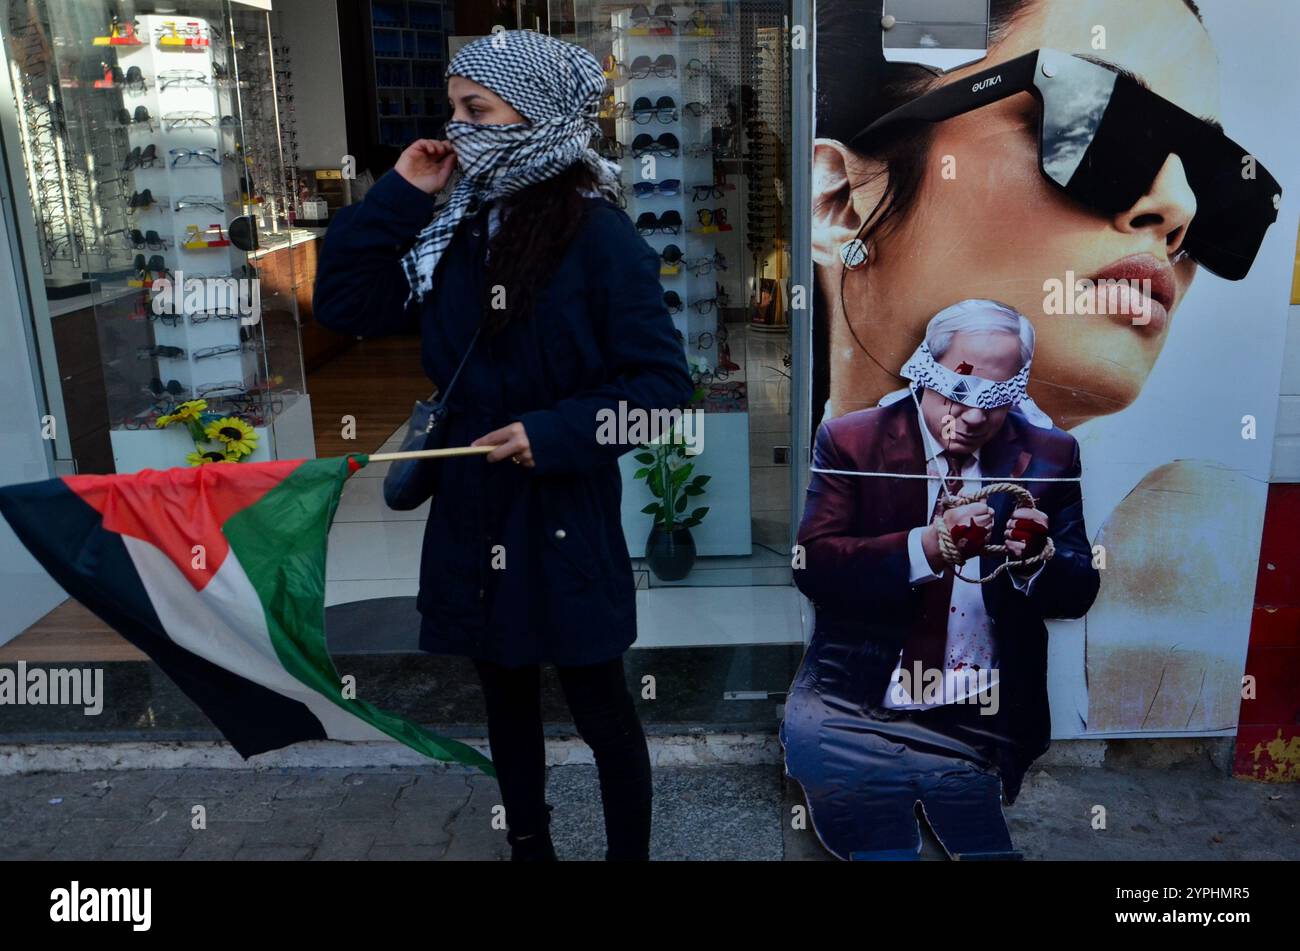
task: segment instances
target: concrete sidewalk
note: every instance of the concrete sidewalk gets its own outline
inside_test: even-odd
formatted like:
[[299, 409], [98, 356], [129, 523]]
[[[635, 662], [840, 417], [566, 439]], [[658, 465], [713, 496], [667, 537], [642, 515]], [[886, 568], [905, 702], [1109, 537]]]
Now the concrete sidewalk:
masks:
[[[504, 831], [493, 826], [500, 802], [496, 781], [474, 770], [434, 767], [389, 769], [141, 770], [33, 774], [0, 778], [0, 859], [504, 859], [510, 854]], [[718, 768], [669, 768], [656, 771], [655, 857], [666, 859], [781, 859], [783, 844], [777, 817], [782, 787], [773, 767], [738, 766]], [[553, 835], [563, 859], [600, 859], [604, 853], [604, 833], [594, 766], [571, 766], [550, 770], [548, 800], [555, 805]], [[206, 813], [206, 829], [192, 829], [196, 805]]]
[[[427, 766], [356, 770], [324, 768], [120, 770], [0, 776], [0, 859], [394, 859], [497, 860], [509, 856], [504, 831], [493, 827], [500, 797], [494, 780], [465, 769]], [[1300, 859], [1300, 787], [1264, 785], [1232, 779], [1206, 764], [1151, 768], [1052, 766], [1033, 770], [1016, 805], [1007, 810], [1017, 846], [1031, 859]], [[652, 854], [655, 859], [826, 860], [812, 831], [791, 829], [792, 808], [800, 801], [798, 787], [784, 783], [779, 765], [664, 767], [655, 770], [655, 821]], [[553, 834], [561, 859], [600, 859], [605, 842], [595, 772], [592, 766], [557, 766], [550, 769], [548, 798], [555, 806]], [[1106, 809], [1106, 829], [1093, 829], [1094, 806]], [[207, 828], [195, 829], [195, 806], [203, 806]], [[928, 841], [922, 857], [941, 858], [937, 845]]]

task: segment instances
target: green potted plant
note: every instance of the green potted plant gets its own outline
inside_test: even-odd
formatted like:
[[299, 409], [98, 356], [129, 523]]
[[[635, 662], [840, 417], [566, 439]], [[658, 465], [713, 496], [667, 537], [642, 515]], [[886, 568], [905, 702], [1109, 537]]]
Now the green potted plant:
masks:
[[709, 511], [709, 507], [698, 507], [685, 514], [691, 499], [701, 497], [711, 475], [692, 476], [695, 464], [687, 458], [687, 448], [678, 429], [674, 428], [668, 438], [644, 447], [633, 458], [643, 466], [634, 473], [634, 478], [645, 481], [651, 493], [658, 500], [641, 509], [643, 513], [653, 516], [652, 525], [646, 544], [646, 561], [656, 577], [663, 581], [677, 581], [689, 574], [696, 557], [696, 547], [690, 529], [698, 526]]

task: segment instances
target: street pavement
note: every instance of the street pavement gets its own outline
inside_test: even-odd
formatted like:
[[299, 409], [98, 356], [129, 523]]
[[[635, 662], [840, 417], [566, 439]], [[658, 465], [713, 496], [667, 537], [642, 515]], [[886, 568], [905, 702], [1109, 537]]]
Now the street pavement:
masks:
[[[364, 769], [311, 768], [118, 770], [0, 776], [0, 859], [499, 860], [509, 857], [495, 780], [459, 767], [424, 766]], [[1207, 763], [1155, 768], [1052, 766], [1031, 771], [1019, 801], [1007, 810], [1015, 842], [1028, 859], [1300, 859], [1300, 785], [1264, 785], [1230, 778]], [[663, 767], [655, 770], [654, 860], [829, 860], [812, 833], [799, 822], [801, 794], [776, 765]], [[604, 837], [595, 767], [574, 765], [550, 768], [547, 798], [555, 807], [551, 831], [561, 860], [599, 860], [604, 854]], [[943, 859], [941, 848], [927, 836], [921, 858]]]

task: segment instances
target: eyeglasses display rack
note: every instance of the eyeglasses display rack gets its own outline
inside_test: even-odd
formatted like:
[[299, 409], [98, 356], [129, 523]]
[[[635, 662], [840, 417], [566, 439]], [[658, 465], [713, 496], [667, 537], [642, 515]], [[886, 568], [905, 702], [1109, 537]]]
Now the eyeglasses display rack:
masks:
[[[101, 237], [103, 229], [94, 227], [94, 221], [113, 220], [114, 172], [110, 166], [92, 177], [95, 166], [79, 162], [68, 140], [60, 79], [44, 5], [32, 4], [21, 10], [11, 9], [4, 33], [16, 108], [16, 127], [34, 215], [39, 259], [48, 299], [57, 300], [83, 294], [90, 288], [84, 272], [92, 265], [87, 257], [98, 257], [102, 265], [112, 249]], [[103, 78], [97, 74], [84, 77], [90, 83]]]
[[[43, 1], [58, 76], [65, 148], [95, 187], [84, 219], [88, 240], [105, 250], [84, 260], [99, 338], [114, 463], [117, 472], [219, 461], [256, 461], [311, 452], [309, 407], [305, 403], [295, 300], [288, 294], [266, 299], [248, 252], [259, 248], [258, 223], [275, 231], [288, 223], [289, 201], [269, 11], [232, 5], [228, 0], [195, 0], [176, 11], [173, 4], [121, 3], [119, 16], [104, 12], [117, 6], [91, 0]], [[39, 195], [48, 173], [37, 170]], [[198, 439], [220, 421], [228, 424]]]
[[785, 169], [789, 168], [788, 139], [788, 30], [782, 26], [760, 26], [756, 28], [753, 54], [745, 65], [756, 94], [743, 104], [741, 122], [744, 135], [744, 178], [746, 185], [746, 246], [754, 263], [755, 291], [751, 299], [750, 330], [786, 336], [790, 330], [784, 306], [783, 286], [789, 270], [788, 250], [789, 216], [785, 203], [786, 187]]
[[[196, 44], [167, 46], [155, 43], [118, 50], [118, 60], [123, 69], [136, 69], [152, 79], [134, 101], [152, 114], [154, 120], [129, 126], [131, 155], [153, 146], [158, 158], [133, 170], [134, 194], [153, 199], [140, 198], [134, 219], [162, 236], [163, 255], [150, 255], [137, 275], [141, 285], [152, 289], [156, 278], [167, 277], [173, 289], [190, 277], [240, 276], [246, 259], [225, 231], [229, 218], [241, 209], [241, 152], [233, 106], [236, 78], [212, 55], [210, 25], [202, 19], [185, 24]], [[257, 377], [257, 353], [246, 327], [255, 326], [261, 317], [249, 295], [227, 301], [174, 300], [163, 302], [156, 291], [148, 303], [157, 351], [158, 379], [178, 382], [185, 397], [205, 398], [212, 387], [227, 382], [243, 389]], [[162, 17], [145, 16], [137, 21], [147, 37], [167, 28]], [[212, 318], [196, 323], [198, 314]]]
[[246, 175], [242, 187], [255, 207], [261, 231], [274, 233], [298, 220], [298, 149], [291, 49], [259, 11], [233, 9], [236, 51], [241, 53], [241, 71], [252, 70], [259, 81], [255, 83], [240, 82], [239, 93], [242, 110]]

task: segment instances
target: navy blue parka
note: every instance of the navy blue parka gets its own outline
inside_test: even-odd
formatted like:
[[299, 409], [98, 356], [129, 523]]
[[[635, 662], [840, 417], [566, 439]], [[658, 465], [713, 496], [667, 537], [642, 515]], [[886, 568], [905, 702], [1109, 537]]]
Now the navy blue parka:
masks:
[[[663, 301], [659, 258], [615, 204], [588, 197], [583, 224], [528, 319], [511, 321], [496, 337], [484, 330], [451, 396], [447, 445], [457, 447], [515, 421], [523, 423], [535, 462], [534, 469], [475, 456], [442, 460], [438, 488], [425, 529], [417, 606], [422, 615], [420, 645], [425, 651], [463, 655], [510, 666], [547, 662], [563, 665], [595, 664], [620, 655], [637, 637], [634, 578], [620, 520], [622, 483], [617, 458], [632, 447], [597, 439], [599, 411], [670, 409], [687, 405], [693, 389], [681, 345]], [[420, 330], [423, 369], [440, 391], [447, 385], [481, 320], [488, 235], [487, 209], [461, 223], [435, 274], [433, 291], [408, 307], [409, 286], [399, 260], [433, 215], [434, 199], [393, 171], [381, 176], [361, 203], [339, 210], [323, 241], [314, 292], [314, 316], [325, 327], [361, 338]]]

